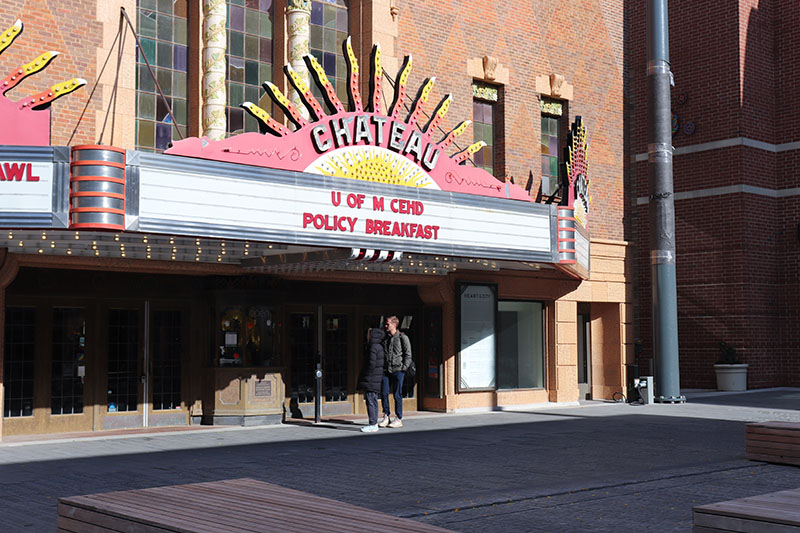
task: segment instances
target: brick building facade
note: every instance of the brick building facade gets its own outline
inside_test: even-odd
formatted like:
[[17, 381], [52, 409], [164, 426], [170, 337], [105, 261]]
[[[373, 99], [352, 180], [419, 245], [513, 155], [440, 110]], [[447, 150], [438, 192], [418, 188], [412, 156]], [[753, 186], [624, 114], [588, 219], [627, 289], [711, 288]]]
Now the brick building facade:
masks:
[[[624, 1], [511, 1], [487, 8], [458, 0], [438, 4], [433, 12], [429, 2], [312, 0], [310, 49], [318, 52], [329, 78], [342, 79], [341, 39], [349, 32], [361, 71], [361, 94], [368, 94], [371, 46], [381, 44], [386, 109], [405, 54], [414, 56], [408, 91], [421, 87], [426, 77], [437, 76], [427, 112], [447, 93], [454, 95], [442, 133], [466, 118], [488, 126], [480, 132], [471, 128], [447, 150], [449, 157], [478, 139], [491, 141], [482, 156], [502, 187], [526, 187], [536, 209], [556, 215], [542, 181], [545, 151], [562, 163], [568, 126], [580, 115], [588, 131], [591, 267], [582, 276], [557, 264], [510, 261], [497, 265], [461, 257], [456, 271], [434, 275], [413, 262], [441, 260], [435, 253], [404, 259], [407, 271], [354, 271], [348, 263], [316, 271], [258, 272], [242, 262], [250, 246], [272, 255], [271, 240], [227, 238], [228, 250], [238, 245], [242, 257], [200, 258], [200, 248], [226, 248], [222, 225], [209, 233], [124, 231], [89, 233], [99, 247], [80, 256], [60, 249], [74, 227], [48, 228], [43, 237], [53, 247], [29, 248], [34, 233], [3, 223], [0, 313], [7, 312], [0, 331], [6, 366], [17, 374], [3, 376], [6, 400], [0, 435], [203, 422], [234, 423], [308, 414], [307, 376], [297, 376], [299, 346], [320, 346], [318, 355], [339, 365], [324, 368], [327, 376], [340, 376], [341, 388], [328, 391], [322, 414], [364, 413], [362, 398], [356, 387], [363, 328], [385, 313], [371, 293], [388, 293], [419, 351], [418, 368], [426, 373], [405, 393], [405, 408], [450, 411], [618, 396], [625, 389], [625, 367], [633, 353], [632, 249], [626, 229], [625, 136], [626, 11]], [[176, 141], [177, 130], [166, 118], [129, 32], [120, 56], [114, 46], [123, 7], [139, 31], [144, 55], [152, 60], [187, 137], [202, 136], [202, 2], [148, 0], [11, 2], [0, 5], [0, 26], [6, 27], [21, 17], [26, 31], [0, 58], [4, 69], [15, 68], [48, 48], [63, 52], [53, 65], [14, 91], [13, 98], [28, 96], [64, 79], [79, 76], [89, 81], [85, 88], [53, 104], [51, 146], [102, 144], [128, 150], [136, 173], [152, 162], [201, 173], [206, 163], [169, 162], [171, 156], [156, 154], [166, 148], [164, 134]], [[541, 376], [520, 376], [518, 385], [469, 388], [460, 378], [462, 353], [469, 346], [461, 335], [461, 291], [469, 287], [490, 287], [506, 318], [536, 312], [542, 329]], [[263, 81], [272, 81], [285, 93], [290, 89], [281, 67], [289, 61], [287, 0], [229, 0], [229, 66], [243, 65], [242, 72], [229, 71], [229, 86], [247, 95]], [[225, 357], [230, 322], [242, 322], [242, 314], [259, 327], [265, 316], [276, 353], [268, 365], [263, 351], [245, 356], [254, 369]], [[146, 359], [135, 360], [138, 352], [158, 355], [160, 331], [181, 339], [180, 362], [172, 361], [170, 390], [160, 391], [167, 379], [149, 381]], [[72, 318], [84, 320], [87, 364], [56, 362], [55, 351], [66, 349], [59, 323]], [[25, 345], [34, 353], [30, 400], [6, 385], [19, 377]], [[228, 102], [228, 134], [240, 134], [257, 124], [239, 109], [240, 102]], [[66, 408], [80, 411], [64, 417], [66, 393], [56, 388], [75, 381], [80, 367], [82, 385]], [[37, 333], [33, 341], [7, 336], [19, 323]], [[243, 165], [219, 165], [220, 179], [247, 173]], [[149, 258], [157, 239], [170, 239], [163, 259]], [[128, 355], [140, 374], [113, 368]], [[136, 345], [111, 340], [122, 329], [136, 339]], [[180, 258], [183, 248], [197, 248], [198, 257]], [[279, 109], [271, 107], [274, 118], [288, 124]], [[489, 105], [492, 117], [473, 114]], [[126, 381], [127, 393], [109, 390]], [[13, 155], [13, 147], [0, 147], [0, 154]], [[270, 393], [269, 408], [257, 395]], [[246, 99], [261, 103], [262, 92]], [[545, 136], [559, 146], [543, 146]]]
[[[800, 246], [797, 212], [800, 199], [795, 167], [800, 150], [797, 120], [800, 109], [797, 60], [800, 37], [796, 23], [800, 8], [796, 2], [771, 1], [701, 2], [674, 0], [669, 3], [670, 57], [675, 83], [672, 93], [672, 110], [676, 121], [673, 134], [680, 367], [683, 388], [715, 388], [713, 365], [720, 357], [720, 341], [734, 346], [742, 362], [748, 363], [748, 388], [800, 385], [797, 330], [792, 323], [798, 313], [798, 253]], [[636, 277], [639, 332], [644, 346], [642, 365], [645, 370], [650, 366], [651, 307], [647, 201], [648, 197], [645, 18], [644, 5], [631, 5], [632, 38], [629, 51], [632, 84], [629, 105], [631, 124], [632, 238], [637, 244]]]

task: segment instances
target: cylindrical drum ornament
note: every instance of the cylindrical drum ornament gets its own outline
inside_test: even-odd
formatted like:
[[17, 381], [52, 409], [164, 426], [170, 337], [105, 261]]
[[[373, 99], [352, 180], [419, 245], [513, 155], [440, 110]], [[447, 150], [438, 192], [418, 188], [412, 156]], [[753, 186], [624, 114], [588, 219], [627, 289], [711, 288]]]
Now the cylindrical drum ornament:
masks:
[[79, 229], [106, 229], [123, 231], [125, 227], [125, 178], [126, 152], [122, 149], [99, 145], [72, 146], [70, 170], [70, 228]]
[[557, 242], [559, 263], [566, 264], [575, 264], [577, 260], [575, 245], [575, 225], [574, 210], [572, 207], [560, 206], [557, 209], [557, 223], [558, 227]]

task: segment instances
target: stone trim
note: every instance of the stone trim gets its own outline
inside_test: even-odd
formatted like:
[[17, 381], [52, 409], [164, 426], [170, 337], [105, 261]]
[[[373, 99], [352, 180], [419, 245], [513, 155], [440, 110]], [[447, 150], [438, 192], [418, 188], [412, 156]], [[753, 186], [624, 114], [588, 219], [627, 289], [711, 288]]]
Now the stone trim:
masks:
[[536, 91], [542, 95], [566, 101], [572, 100], [574, 95], [574, 86], [566, 82], [566, 77], [560, 74], [552, 73], [551, 74], [538, 76], [536, 78]]
[[500, 85], [509, 85], [510, 73], [509, 69], [501, 64], [497, 58], [493, 56], [486, 55], [481, 57], [467, 59], [467, 73], [474, 79], [480, 80]]

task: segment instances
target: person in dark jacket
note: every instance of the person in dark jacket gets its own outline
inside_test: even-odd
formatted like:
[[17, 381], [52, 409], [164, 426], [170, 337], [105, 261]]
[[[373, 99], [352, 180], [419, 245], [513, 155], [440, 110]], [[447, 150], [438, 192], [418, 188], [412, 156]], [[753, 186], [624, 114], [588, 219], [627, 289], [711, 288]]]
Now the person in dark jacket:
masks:
[[361, 432], [378, 432], [378, 395], [381, 391], [385, 361], [383, 342], [385, 338], [385, 332], [378, 328], [372, 328], [367, 332], [368, 351], [357, 387], [364, 392], [369, 421], [368, 425], [361, 428]]

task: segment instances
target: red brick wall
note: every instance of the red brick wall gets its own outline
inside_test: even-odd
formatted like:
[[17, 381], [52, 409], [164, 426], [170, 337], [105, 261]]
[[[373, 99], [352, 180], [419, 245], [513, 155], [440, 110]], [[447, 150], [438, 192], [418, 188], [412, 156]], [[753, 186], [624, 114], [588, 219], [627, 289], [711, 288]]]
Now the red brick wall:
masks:
[[[798, 314], [798, 229], [800, 196], [779, 197], [779, 189], [800, 186], [797, 170], [800, 152], [737, 146], [674, 156], [674, 189], [677, 194], [735, 185], [765, 188], [764, 196], [744, 192], [676, 200], [676, 238], [681, 386], [716, 388], [712, 364], [719, 356], [720, 340], [735, 346], [741, 358], [749, 364], [749, 388], [800, 384], [800, 364], [795, 353], [800, 343], [793, 320]], [[741, 137], [776, 145], [794, 142], [800, 137], [797, 127], [800, 99], [797, 63], [800, 35], [795, 23], [800, 15], [800, 4], [791, 1], [741, 0], [737, 3], [706, 0], [673, 0], [669, 2], [670, 58], [675, 77], [672, 106], [682, 125], [691, 120], [697, 128], [692, 136], [682, 130], [672, 138], [676, 148]], [[637, 252], [636, 275], [638, 331], [648, 357], [652, 350], [648, 209], [634, 204], [631, 208]], [[646, 78], [644, 70], [635, 67], [645, 61], [645, 6], [635, 5], [632, 12], [631, 75], [634, 154], [646, 152]], [[632, 166], [635, 198], [648, 196], [648, 163], [640, 162]]]
[[[566, 1], [540, 0], [525, 2], [517, 0], [486, 8], [465, 0], [456, 0], [440, 4], [433, 12], [429, 2], [400, 2], [398, 47], [402, 54], [413, 53], [414, 65], [409, 85], [414, 92], [425, 77], [437, 76], [437, 87], [430, 101], [434, 102], [450, 91], [455, 98], [443, 127], [447, 130], [472, 115], [471, 77], [467, 74], [467, 59], [491, 55], [510, 70], [510, 81], [505, 90], [505, 151], [507, 172], [524, 186], [532, 170], [536, 191], [541, 177], [540, 148], [540, 112], [535, 83], [536, 75], [563, 74], [574, 87], [574, 98], [569, 103], [570, 120], [581, 114], [588, 131], [592, 205], [589, 224], [593, 237], [623, 239], [624, 184], [623, 179], [623, 61], [624, 17], [623, 0]], [[471, 142], [472, 133], [468, 130], [458, 143], [463, 148]]]
[[[96, 21], [96, 0], [40, 0], [36, 1], [4, 0], [0, 5], [0, 31], [8, 29], [18, 17], [23, 21], [24, 29], [13, 45], [0, 56], [0, 78], [5, 77], [12, 69], [29, 62], [47, 50], [60, 51], [60, 55], [42, 72], [27, 79], [5, 96], [15, 101], [44, 90], [56, 83], [79, 77], [87, 80], [87, 86], [58, 100], [52, 105], [51, 126], [51, 145], [66, 145], [86, 104], [92, 87], [97, 77], [96, 66], [97, 50], [101, 44], [101, 24]], [[72, 145], [96, 142], [95, 123], [96, 113], [100, 112], [99, 94], [95, 94], [92, 103], [89, 107], [73, 140]]]

